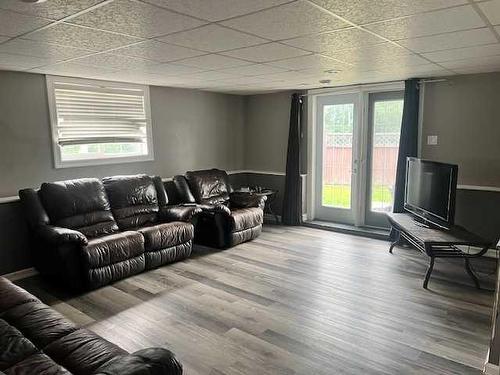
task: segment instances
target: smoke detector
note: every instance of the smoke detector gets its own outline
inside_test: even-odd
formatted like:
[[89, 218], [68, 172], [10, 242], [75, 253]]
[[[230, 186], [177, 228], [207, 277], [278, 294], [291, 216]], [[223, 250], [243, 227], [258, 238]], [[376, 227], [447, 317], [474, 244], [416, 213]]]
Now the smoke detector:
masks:
[[318, 82], [322, 84], [327, 84], [331, 83], [331, 80], [329, 79], [323, 79]]

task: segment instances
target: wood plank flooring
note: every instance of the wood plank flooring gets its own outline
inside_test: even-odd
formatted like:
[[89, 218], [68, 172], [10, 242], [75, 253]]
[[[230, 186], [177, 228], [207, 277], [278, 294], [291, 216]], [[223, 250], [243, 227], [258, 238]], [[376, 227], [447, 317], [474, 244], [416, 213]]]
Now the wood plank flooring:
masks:
[[[387, 242], [303, 227], [266, 226], [261, 236], [254, 241], [223, 251], [197, 247], [195, 255], [190, 259], [135, 276], [81, 296], [71, 297], [35, 277], [17, 282], [69, 318], [132, 352], [148, 346], [164, 346], [173, 350], [182, 362], [188, 375], [299, 374], [309, 375], [356, 374], [480, 374], [489, 344], [490, 317], [493, 295], [491, 291], [474, 289], [460, 261], [438, 259], [427, 291], [421, 288], [427, 261], [419, 252], [405, 248], [395, 248], [393, 256], [389, 254]], [[491, 289], [496, 262], [484, 259], [474, 263], [483, 284]]]

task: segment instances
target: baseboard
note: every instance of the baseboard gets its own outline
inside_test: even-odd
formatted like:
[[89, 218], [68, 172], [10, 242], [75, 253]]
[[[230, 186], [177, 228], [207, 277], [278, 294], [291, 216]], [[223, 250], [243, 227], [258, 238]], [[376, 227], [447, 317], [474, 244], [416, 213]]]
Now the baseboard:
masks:
[[[281, 222], [281, 216], [279, 215], [275, 215], [277, 216], [267, 213], [265, 213], [264, 216], [264, 222], [275, 224], [280, 224]], [[278, 219], [278, 223], [276, 223], [276, 218]]]
[[487, 363], [484, 368], [483, 373], [486, 375], [499, 375], [500, 371], [500, 369], [498, 365], [490, 364], [492, 363]]
[[2, 276], [12, 281], [16, 281], [19, 280], [39, 274], [38, 273], [35, 268], [31, 267], [3, 275]]

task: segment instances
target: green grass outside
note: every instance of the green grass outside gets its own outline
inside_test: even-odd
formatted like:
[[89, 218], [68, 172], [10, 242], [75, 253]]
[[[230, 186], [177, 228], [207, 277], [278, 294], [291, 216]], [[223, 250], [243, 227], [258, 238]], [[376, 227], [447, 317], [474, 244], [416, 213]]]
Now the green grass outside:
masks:
[[[351, 188], [347, 185], [323, 185], [323, 191], [322, 204], [325, 206], [330, 206], [344, 208], [350, 208], [351, 198]], [[391, 205], [393, 198], [392, 191], [386, 186], [378, 185], [373, 187], [372, 196], [372, 206], [375, 207], [386, 206]]]

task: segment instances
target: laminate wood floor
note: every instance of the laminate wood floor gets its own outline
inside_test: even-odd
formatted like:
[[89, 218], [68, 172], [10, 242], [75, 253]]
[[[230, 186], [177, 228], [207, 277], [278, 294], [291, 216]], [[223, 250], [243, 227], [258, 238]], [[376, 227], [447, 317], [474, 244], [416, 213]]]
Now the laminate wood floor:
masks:
[[[199, 247], [190, 259], [138, 275], [86, 294], [71, 297], [47, 284], [37, 276], [17, 282], [69, 318], [128, 350], [133, 351], [149, 346], [165, 346], [175, 352], [183, 364], [187, 375], [300, 374], [308, 375], [357, 374], [480, 374], [489, 344], [490, 317], [493, 295], [491, 291], [475, 289], [465, 272], [462, 261], [438, 259], [427, 291], [421, 287], [428, 260], [417, 251], [406, 248], [396, 248], [393, 255], [389, 255], [387, 242], [303, 227], [266, 226], [261, 236], [254, 241], [221, 251]], [[492, 287], [496, 263], [489, 258], [473, 262], [485, 287]]]

